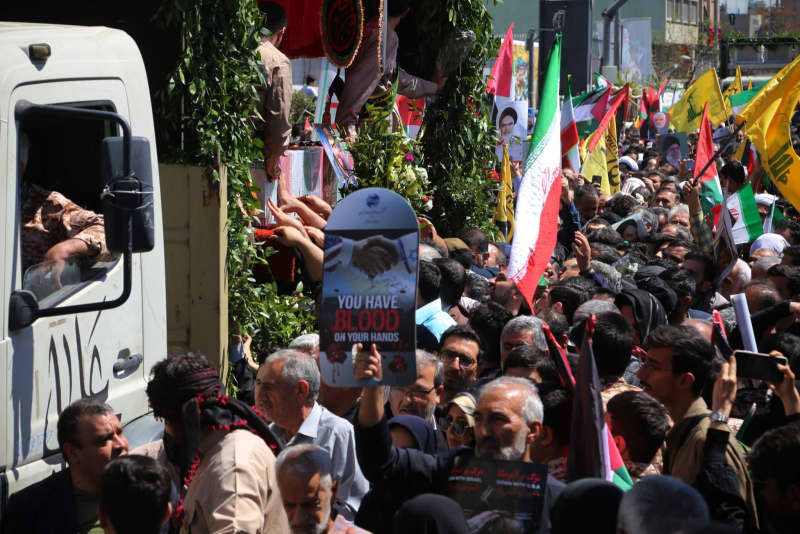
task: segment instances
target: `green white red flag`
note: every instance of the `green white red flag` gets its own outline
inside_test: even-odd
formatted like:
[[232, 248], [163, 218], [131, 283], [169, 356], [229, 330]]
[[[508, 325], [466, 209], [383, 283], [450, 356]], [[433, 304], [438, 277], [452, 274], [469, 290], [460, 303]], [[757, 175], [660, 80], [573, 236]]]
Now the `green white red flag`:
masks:
[[[751, 184], [747, 183], [744, 187], [735, 193], [728, 196], [727, 202], [727, 206], [732, 218], [735, 222], [731, 226], [731, 234], [736, 245], [752, 242], [764, 232], [764, 226], [761, 219], [755, 199]], [[719, 215], [721, 211], [721, 203], [712, 209], [715, 219], [715, 226], [719, 228]]]
[[579, 150], [579, 137], [572, 104], [571, 91], [571, 85], [568, 83], [567, 93], [564, 99], [561, 114], [561, 140], [562, 162], [562, 168], [569, 169], [577, 173], [580, 171], [581, 165]]
[[515, 233], [513, 238], [507, 276], [512, 279], [532, 309], [534, 293], [549, 261], [556, 244], [561, 191], [561, 152], [559, 94], [559, 86], [562, 38], [560, 33], [555, 37], [546, 72], [539, 112], [518, 192]]
[[697, 144], [694, 174], [695, 180], [698, 180], [701, 187], [700, 192], [701, 205], [704, 213], [708, 213], [716, 205], [722, 202], [722, 193], [715, 162], [711, 162], [700, 177], [699, 174], [706, 166], [709, 160], [713, 158], [714, 153], [712, 135], [708, 114], [708, 109], [709, 105], [707, 101], [704, 106], [703, 112], [701, 120], [700, 132]]

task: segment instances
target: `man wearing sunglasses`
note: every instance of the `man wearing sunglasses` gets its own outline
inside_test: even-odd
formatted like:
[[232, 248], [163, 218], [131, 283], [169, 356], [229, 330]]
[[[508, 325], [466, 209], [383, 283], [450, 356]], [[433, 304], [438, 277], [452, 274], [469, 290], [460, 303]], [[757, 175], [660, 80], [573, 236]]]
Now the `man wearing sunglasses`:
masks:
[[[476, 448], [461, 447], [433, 455], [414, 449], [402, 449], [392, 445], [388, 423], [384, 413], [383, 386], [365, 387], [356, 427], [356, 445], [358, 461], [367, 479], [373, 481], [382, 480], [390, 483], [399, 503], [421, 494], [433, 492], [446, 494], [448, 477], [458, 457], [468, 458], [473, 455], [494, 460], [531, 461], [530, 448], [542, 431], [543, 407], [535, 386], [527, 379], [502, 377], [488, 383], [481, 392], [474, 414]], [[381, 378], [381, 356], [373, 344], [368, 352], [362, 347], [356, 358], [356, 379]], [[548, 475], [545, 489], [541, 528], [541, 532], [550, 532], [549, 510], [564, 485]]]

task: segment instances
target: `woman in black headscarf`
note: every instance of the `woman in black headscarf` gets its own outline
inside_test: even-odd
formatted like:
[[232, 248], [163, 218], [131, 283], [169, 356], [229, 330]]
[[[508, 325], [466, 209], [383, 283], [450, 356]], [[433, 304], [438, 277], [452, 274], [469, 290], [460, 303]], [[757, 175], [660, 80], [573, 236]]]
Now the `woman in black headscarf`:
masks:
[[[396, 492], [393, 492], [391, 487], [379, 481], [363, 498], [355, 519], [355, 525], [377, 534], [391, 532], [395, 512], [402, 503], [398, 502]], [[436, 433], [431, 424], [419, 417], [411, 415], [399, 415], [388, 421], [395, 447], [419, 449], [428, 454], [437, 455], [438, 446]], [[416, 532], [411, 529], [407, 532]]]
[[394, 523], [394, 534], [401, 534], [412, 533], [419, 534], [468, 534], [470, 530], [465, 519], [463, 510], [456, 502], [449, 498], [438, 494], [424, 494], [411, 499], [402, 505], [395, 516]]
[[615, 298], [615, 303], [634, 331], [634, 345], [641, 347], [648, 334], [659, 326], [667, 324], [667, 319], [665, 311], [660, 301], [650, 292], [640, 289], [625, 289]]
[[437, 435], [431, 424], [417, 416], [411, 415], [399, 415], [390, 419], [388, 423], [392, 435], [394, 446], [404, 448], [413, 448], [421, 450], [427, 454], [435, 455], [438, 451], [438, 446]]
[[616, 530], [618, 508], [623, 496], [623, 491], [612, 483], [602, 479], [594, 478], [587, 478], [574, 481], [566, 485], [553, 505], [550, 516], [552, 521], [552, 534], [571, 534], [575, 533], [614, 534]]

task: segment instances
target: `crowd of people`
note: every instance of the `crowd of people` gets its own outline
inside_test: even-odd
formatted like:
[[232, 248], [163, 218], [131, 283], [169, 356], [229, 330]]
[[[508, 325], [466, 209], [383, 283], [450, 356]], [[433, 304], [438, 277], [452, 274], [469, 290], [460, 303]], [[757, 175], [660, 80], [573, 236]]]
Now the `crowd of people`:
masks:
[[[455, 237], [441, 237], [432, 223], [422, 218], [418, 259], [416, 381], [405, 386], [333, 387], [321, 381], [319, 335], [310, 332], [267, 354], [252, 354], [245, 340], [237, 399], [228, 396], [217, 372], [203, 355], [191, 352], [171, 356], [154, 366], [146, 392], [154, 414], [166, 423], [163, 439], [131, 451], [113, 408], [97, 400], [78, 400], [60, 414], [57, 437], [68, 468], [10, 497], [4, 532], [271, 532], [514, 532], [503, 514], [467, 516], [447, 491], [452, 467], [472, 457], [546, 465], [540, 533], [796, 532], [800, 519], [800, 398], [795, 382], [800, 360], [800, 232], [798, 213], [777, 195], [756, 195], [763, 218], [776, 206], [785, 216], [772, 231], [739, 248], [740, 258], [724, 279], [713, 255], [713, 220], [703, 215], [697, 187], [683, 161], [677, 169], [630, 130], [622, 136], [621, 180], [623, 192], [606, 196], [579, 174], [563, 171], [559, 239], [531, 306], [505, 273], [510, 251], [507, 243], [491, 242], [483, 230], [468, 227]], [[576, 377], [586, 335], [590, 334], [607, 424], [634, 485], [626, 492], [605, 479], [576, 477], [568, 464], [571, 450], [585, 445], [572, 440], [574, 392], [563, 385], [554, 352], [563, 352]], [[332, 208], [315, 197], [293, 198], [281, 177], [277, 204], [268, 206], [278, 224], [269, 240], [297, 250], [306, 277], [318, 281], [323, 277], [323, 228]], [[770, 382], [737, 378], [735, 358], [723, 356], [722, 332], [733, 349], [743, 348], [740, 324], [730, 302], [734, 294], [745, 295], [758, 352], [787, 358], [789, 365], [777, 365], [782, 380]], [[718, 165], [722, 188], [733, 193], [754, 178], [729, 154]], [[361, 378], [380, 377], [381, 355], [375, 346], [358, 346]], [[56, 504], [44, 514], [37, 512], [43, 502]]]
[[[563, 169], [557, 242], [535, 294], [529, 302], [507, 275], [510, 244], [494, 241], [479, 227], [464, 228], [457, 236], [441, 236], [432, 222], [420, 215], [416, 309], [416, 380], [404, 386], [333, 387], [321, 380], [319, 334], [305, 332], [287, 346], [253, 355], [248, 336], [235, 351], [236, 397], [228, 395], [216, 369], [197, 351], [172, 355], [153, 366], [146, 391], [150, 406], [165, 428], [162, 439], [131, 450], [114, 407], [96, 399], [80, 399], [61, 411], [57, 438], [67, 468], [11, 496], [2, 522], [3, 532], [210, 533], [469, 533], [521, 532], [519, 525], [500, 510], [468, 515], [449, 490], [452, 471], [472, 459], [546, 465], [538, 532], [546, 534], [794, 533], [800, 526], [800, 397], [795, 380], [800, 363], [800, 213], [779, 195], [765, 191], [760, 168], [734, 159], [742, 133], [722, 125], [714, 139], [735, 138], [715, 164], [723, 191], [732, 195], [750, 183], [765, 232], [738, 248], [734, 264], [716, 255], [714, 211], [705, 213], [691, 164], [698, 136], [688, 135], [688, 160], [658, 152], [647, 133], [624, 127], [619, 140], [619, 192], [604, 194], [595, 179]], [[268, 16], [260, 49], [267, 90], [259, 95], [265, 126], [264, 156], [270, 178], [277, 180], [277, 203], [267, 203], [274, 224], [266, 243], [293, 250], [305, 280], [318, 284], [324, 277], [325, 226], [333, 208], [317, 196], [293, 197], [278, 164], [289, 137], [287, 94], [292, 91], [288, 61], [277, 49], [286, 30], [285, 12], [266, 2]], [[612, 481], [578, 474], [568, 459], [586, 444], [574, 437], [576, 392], [564, 383], [562, 353], [574, 377], [583, 358], [594, 358], [606, 424], [633, 484], [626, 492]], [[397, 37], [393, 29], [408, 12], [405, 2], [393, 2], [389, 11], [388, 70], [376, 78], [370, 58], [377, 48], [378, 25], [368, 25], [366, 45], [349, 71], [340, 109], [348, 134], [355, 137], [358, 114], [367, 100], [402, 89], [413, 95], [435, 94], [446, 81], [437, 71], [433, 83], [413, 78], [395, 67]], [[739, 378], [733, 350], [744, 348], [751, 329], [759, 353], [787, 359], [774, 382]], [[381, 379], [382, 355], [374, 344], [355, 348], [357, 377]], [[363, 271], [373, 278], [383, 260], [380, 251], [364, 250], [375, 256]], [[744, 295], [750, 317], [735, 313], [733, 295]]]

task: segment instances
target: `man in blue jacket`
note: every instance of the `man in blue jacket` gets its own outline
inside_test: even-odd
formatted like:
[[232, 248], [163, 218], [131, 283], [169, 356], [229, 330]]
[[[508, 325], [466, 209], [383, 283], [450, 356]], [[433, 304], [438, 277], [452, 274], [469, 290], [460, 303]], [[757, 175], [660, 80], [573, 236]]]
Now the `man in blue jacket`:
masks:
[[[364, 474], [370, 482], [382, 479], [393, 483], [399, 503], [424, 493], [446, 493], [447, 482], [456, 458], [474, 456], [503, 460], [531, 462], [530, 449], [542, 430], [543, 407], [535, 386], [525, 379], [501, 377], [487, 384], [481, 392], [475, 413], [475, 448], [461, 447], [434, 456], [415, 449], [393, 447], [388, 423], [384, 415], [383, 386], [364, 387], [356, 429], [357, 458]], [[359, 352], [355, 363], [357, 378], [381, 378], [381, 357], [373, 344], [370, 352]], [[540, 533], [550, 533], [549, 509], [564, 485], [548, 475], [545, 492]]]

